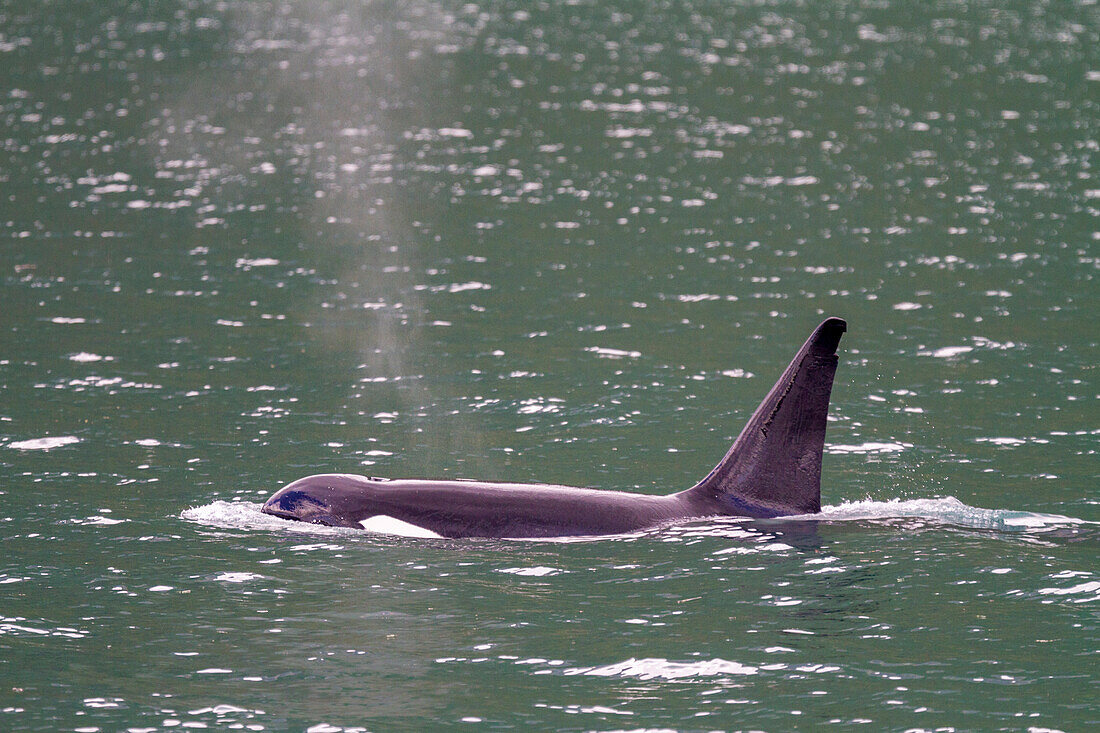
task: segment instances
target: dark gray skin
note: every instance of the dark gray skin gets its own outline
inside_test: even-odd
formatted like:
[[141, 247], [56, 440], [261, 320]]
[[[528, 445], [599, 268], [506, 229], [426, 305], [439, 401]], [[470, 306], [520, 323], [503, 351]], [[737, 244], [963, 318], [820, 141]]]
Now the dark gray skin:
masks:
[[517, 484], [458, 480], [382, 479], [346, 474], [320, 474], [299, 479], [274, 494], [261, 509], [265, 513], [284, 518], [332, 526], [361, 528], [360, 521], [383, 514], [451, 538], [478, 537], [525, 538], [621, 534], [695, 518], [714, 516], [772, 517], [820, 512], [820, 473], [829, 400], [837, 362], [836, 349], [847, 325], [840, 318], [829, 318], [816, 328], [755, 412], [720, 464], [694, 487], [667, 497], [543, 484]]

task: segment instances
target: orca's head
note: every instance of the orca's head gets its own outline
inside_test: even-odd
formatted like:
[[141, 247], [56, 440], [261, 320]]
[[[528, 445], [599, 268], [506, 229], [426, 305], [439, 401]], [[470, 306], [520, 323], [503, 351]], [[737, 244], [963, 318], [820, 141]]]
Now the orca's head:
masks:
[[321, 474], [303, 478], [289, 484], [277, 492], [264, 503], [261, 512], [282, 518], [329, 526], [360, 527], [352, 515], [354, 510], [353, 493], [361, 479], [355, 476], [339, 474]]

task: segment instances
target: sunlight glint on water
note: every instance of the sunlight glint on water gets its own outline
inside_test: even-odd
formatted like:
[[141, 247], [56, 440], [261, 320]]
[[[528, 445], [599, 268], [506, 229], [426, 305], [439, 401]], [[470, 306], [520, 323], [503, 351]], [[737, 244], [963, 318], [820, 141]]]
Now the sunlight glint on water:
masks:
[[[1097, 574], [1096, 409], [1097, 137], [1100, 35], [1093, 4], [757, 4], [238, 2], [48, 4], [13, 0], [0, 6], [0, 540], [0, 730], [670, 729], [1096, 729]], [[324, 471], [557, 483], [663, 494], [689, 487], [715, 465], [798, 344], [825, 314], [847, 318], [824, 460], [822, 515], [769, 521], [712, 518], [625, 536], [567, 541], [449, 541], [304, 525], [261, 515], [258, 503], [295, 478]]]

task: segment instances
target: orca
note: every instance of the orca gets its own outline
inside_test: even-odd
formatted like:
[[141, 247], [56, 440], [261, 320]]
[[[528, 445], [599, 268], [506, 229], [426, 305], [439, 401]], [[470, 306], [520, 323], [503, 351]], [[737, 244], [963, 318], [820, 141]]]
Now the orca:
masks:
[[665, 496], [544, 484], [505, 483], [464, 480], [384, 479], [348, 474], [318, 474], [296, 480], [275, 493], [262, 507], [263, 512], [277, 517], [330, 526], [371, 530], [381, 519], [417, 529], [416, 536], [454, 538], [535, 538], [624, 534], [695, 518], [727, 516], [762, 518], [819, 513], [821, 465], [830, 396], [838, 359], [836, 351], [847, 322], [839, 318], [828, 318], [814, 330], [748, 421], [720, 463], [696, 486]]

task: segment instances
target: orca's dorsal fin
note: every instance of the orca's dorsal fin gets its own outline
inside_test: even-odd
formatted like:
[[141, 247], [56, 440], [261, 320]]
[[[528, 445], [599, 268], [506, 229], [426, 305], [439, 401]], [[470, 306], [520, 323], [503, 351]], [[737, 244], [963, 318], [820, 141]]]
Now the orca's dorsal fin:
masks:
[[828, 318], [815, 329], [752, 416], [722, 461], [706, 478], [684, 493], [700, 501], [716, 504], [721, 513], [743, 516], [766, 517], [820, 512], [820, 475], [829, 401], [838, 359], [836, 352], [841, 336], [846, 330], [846, 322], [839, 318]]

